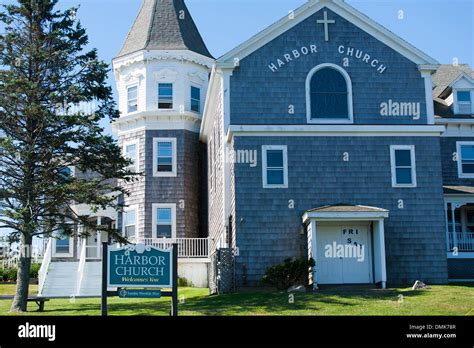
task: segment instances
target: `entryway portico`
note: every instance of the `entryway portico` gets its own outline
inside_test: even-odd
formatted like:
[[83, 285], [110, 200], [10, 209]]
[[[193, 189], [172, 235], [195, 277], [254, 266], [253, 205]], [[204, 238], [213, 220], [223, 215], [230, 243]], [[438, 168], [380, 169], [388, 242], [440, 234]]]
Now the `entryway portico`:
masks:
[[384, 226], [384, 221], [389, 215], [389, 211], [384, 209], [366, 206], [341, 204], [340, 205], [326, 206], [309, 210], [303, 215], [303, 222], [307, 228], [308, 246], [308, 257], [314, 259], [316, 263], [310, 275], [310, 283], [317, 290], [318, 285], [331, 284], [380, 284], [382, 288], [386, 287], [387, 276], [386, 271]]

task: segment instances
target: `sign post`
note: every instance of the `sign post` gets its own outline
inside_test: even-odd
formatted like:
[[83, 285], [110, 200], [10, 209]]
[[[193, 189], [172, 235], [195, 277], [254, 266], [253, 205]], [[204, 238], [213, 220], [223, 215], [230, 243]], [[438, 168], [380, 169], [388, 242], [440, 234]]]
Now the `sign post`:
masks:
[[[140, 244], [121, 247], [114, 246], [109, 248], [104, 244], [103, 274], [102, 293], [102, 315], [107, 316], [107, 295], [114, 296], [118, 296], [122, 298], [149, 298], [172, 297], [170, 316], [178, 316], [178, 244], [174, 242], [172, 248], [167, 250], [160, 249], [153, 246]], [[119, 291], [107, 293], [107, 287], [117, 287]], [[126, 288], [144, 288], [141, 290], [130, 290]], [[172, 291], [161, 291], [162, 288], [170, 288]]]
[[101, 302], [101, 315], [106, 318], [107, 315], [107, 283], [108, 261], [108, 234], [103, 232], [101, 233], [102, 251], [102, 279]]
[[171, 316], [178, 316], [178, 269], [177, 271], [178, 265], [178, 245], [177, 243], [173, 243], [173, 247], [172, 251], [173, 255], [173, 270], [172, 303], [172, 307]]

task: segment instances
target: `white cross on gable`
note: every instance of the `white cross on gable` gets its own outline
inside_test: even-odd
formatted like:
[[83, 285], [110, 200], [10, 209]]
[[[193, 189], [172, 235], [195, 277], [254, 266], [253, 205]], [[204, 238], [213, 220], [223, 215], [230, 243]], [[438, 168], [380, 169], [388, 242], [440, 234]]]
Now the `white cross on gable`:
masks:
[[327, 11], [324, 11], [324, 19], [320, 20], [317, 20], [317, 23], [320, 24], [324, 24], [325, 30], [325, 41], [329, 41], [329, 24], [334, 24], [337, 22], [334, 20], [328, 20], [327, 13]]

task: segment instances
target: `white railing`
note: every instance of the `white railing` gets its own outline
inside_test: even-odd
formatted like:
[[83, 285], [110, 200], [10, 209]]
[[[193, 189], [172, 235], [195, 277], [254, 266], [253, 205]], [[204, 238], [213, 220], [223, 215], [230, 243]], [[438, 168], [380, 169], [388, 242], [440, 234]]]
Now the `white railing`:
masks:
[[451, 251], [456, 247], [459, 252], [467, 252], [474, 251], [474, 232], [470, 232], [466, 231], [462, 232], [456, 232], [455, 236], [451, 230], [448, 234], [449, 244], [449, 250]]
[[51, 260], [52, 254], [52, 239], [50, 238], [48, 242], [46, 250], [44, 254], [40, 269], [38, 275], [38, 295], [41, 295], [43, 290], [44, 285]]
[[209, 238], [178, 238], [174, 239], [168, 238], [141, 238], [136, 242], [140, 244], [150, 245], [162, 249], [168, 249], [172, 247], [173, 243], [178, 243], [178, 258], [209, 258]]
[[80, 292], [84, 275], [84, 270], [86, 262], [86, 256], [87, 244], [86, 239], [82, 239], [80, 253], [80, 258], [77, 272], [76, 293], [79, 296]]
[[0, 268], [14, 268], [18, 266], [18, 258], [16, 257], [12, 258], [10, 258], [1, 260], [0, 263]]

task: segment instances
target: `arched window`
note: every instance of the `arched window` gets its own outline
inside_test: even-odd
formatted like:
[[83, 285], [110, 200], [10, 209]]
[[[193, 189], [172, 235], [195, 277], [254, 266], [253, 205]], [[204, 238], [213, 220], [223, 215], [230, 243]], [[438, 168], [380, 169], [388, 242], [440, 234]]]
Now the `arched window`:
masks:
[[308, 123], [352, 123], [352, 91], [350, 78], [346, 71], [338, 66], [333, 64], [322, 64], [311, 71], [308, 76], [307, 85]]

